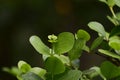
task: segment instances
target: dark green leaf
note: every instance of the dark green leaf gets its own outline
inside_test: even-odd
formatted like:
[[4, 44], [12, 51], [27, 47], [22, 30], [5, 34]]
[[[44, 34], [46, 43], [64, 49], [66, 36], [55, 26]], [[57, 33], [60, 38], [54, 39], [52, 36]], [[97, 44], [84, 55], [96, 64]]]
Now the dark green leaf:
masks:
[[94, 21], [90, 22], [89, 21], [88, 25], [91, 29], [99, 33], [103, 36], [105, 37], [106, 35], [105, 29], [104, 29], [103, 25], [98, 22]]
[[116, 77], [120, 76], [120, 68], [116, 66], [110, 62], [108, 61], [106, 61], [102, 63], [100, 67], [102, 73], [108, 80]]
[[65, 67], [61, 60], [60, 61], [57, 57], [51, 56], [52, 57], [48, 57], [45, 62], [45, 67], [48, 73], [52, 74], [53, 75], [63, 73], [65, 71]]
[[60, 79], [57, 80], [79, 80], [82, 75], [82, 72], [78, 70], [70, 70], [67, 74], [63, 75]]
[[31, 72], [27, 72], [27, 73], [22, 75], [22, 79], [25, 80], [44, 80], [42, 79], [37, 75], [36, 74]]
[[75, 43], [72, 49], [70, 50], [68, 55], [69, 55], [70, 60], [73, 60], [79, 58], [81, 56], [82, 50], [84, 46], [86, 41], [82, 39], [77, 39], [75, 42]]
[[77, 35], [78, 39], [83, 39], [87, 41], [91, 38], [90, 37], [89, 33], [84, 30], [81, 29], [77, 31]]
[[72, 49], [72, 48], [74, 44], [74, 35], [72, 33], [68, 32], [62, 32], [64, 33], [60, 33], [58, 36], [58, 39], [56, 43], [54, 45], [54, 49], [55, 53], [59, 54], [63, 54], [67, 52]]
[[49, 55], [50, 54], [50, 50], [49, 47], [46, 46], [38, 36], [32, 36], [31, 38], [30, 36], [30, 40], [29, 38], [31, 45], [32, 43], [32, 45], [36, 50], [37, 51], [41, 54], [44, 54]]
[[101, 36], [97, 38], [93, 41], [93, 42], [91, 46], [91, 50], [93, 50], [101, 44], [103, 40], [103, 37]]
[[114, 27], [111, 32], [110, 35], [110, 37], [117, 35], [120, 35], [120, 26], [116, 26], [118, 27]]

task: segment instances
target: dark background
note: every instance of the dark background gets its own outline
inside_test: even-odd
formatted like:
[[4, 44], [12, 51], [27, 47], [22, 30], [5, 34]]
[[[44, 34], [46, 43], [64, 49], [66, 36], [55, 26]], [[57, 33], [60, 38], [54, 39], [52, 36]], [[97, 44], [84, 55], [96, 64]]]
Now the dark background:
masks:
[[[15, 80], [17, 79], [13, 77], [7, 73], [6, 73], [2, 71], [2, 67], [6, 67], [17, 66], [17, 62], [20, 60], [23, 60], [27, 62], [33, 66], [41, 66], [42, 68], [42, 63], [41, 56], [34, 49], [29, 42], [29, 37], [33, 35], [37, 35], [47, 44], [48, 44], [47, 39], [47, 35], [52, 34], [57, 34], [64, 31], [76, 32], [79, 29], [84, 29], [90, 33], [92, 37], [90, 43], [96, 35], [96, 33], [88, 28], [87, 24], [91, 21], [97, 21], [103, 24], [108, 32], [113, 26], [113, 24], [112, 24], [108, 21], [106, 17], [108, 14], [111, 15], [109, 9], [106, 5], [102, 3], [97, 0], [0, 0], [0, 80]], [[101, 62], [101, 58], [95, 55], [91, 54], [86, 54], [85, 52], [81, 58], [81, 69], [86, 69], [92, 66], [97, 65]]]

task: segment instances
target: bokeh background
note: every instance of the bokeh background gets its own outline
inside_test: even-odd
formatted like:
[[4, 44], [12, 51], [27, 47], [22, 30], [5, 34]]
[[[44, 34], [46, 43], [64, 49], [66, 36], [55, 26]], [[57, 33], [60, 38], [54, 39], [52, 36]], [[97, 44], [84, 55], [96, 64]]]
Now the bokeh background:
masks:
[[[106, 17], [109, 13], [110, 16], [111, 14], [107, 6], [97, 0], [0, 0], [0, 80], [17, 80], [16, 78], [2, 71], [2, 67], [6, 67], [17, 66], [17, 62], [20, 60], [24, 60], [33, 66], [38, 66], [42, 67], [42, 62], [41, 55], [38, 54], [30, 44], [29, 41], [29, 37], [33, 35], [37, 35], [47, 44], [48, 44], [47, 39], [47, 35], [52, 34], [57, 34], [64, 31], [76, 32], [79, 29], [84, 29], [90, 33], [92, 37], [90, 42], [89, 43], [96, 37], [96, 33], [88, 28], [87, 24], [91, 21], [97, 21], [105, 25], [106, 30], [110, 31], [109, 30], [113, 25], [108, 21]], [[98, 56], [93, 54], [88, 54], [86, 53], [82, 55], [80, 64], [81, 66], [82, 71], [83, 70], [95, 65], [99, 65], [102, 59]]]

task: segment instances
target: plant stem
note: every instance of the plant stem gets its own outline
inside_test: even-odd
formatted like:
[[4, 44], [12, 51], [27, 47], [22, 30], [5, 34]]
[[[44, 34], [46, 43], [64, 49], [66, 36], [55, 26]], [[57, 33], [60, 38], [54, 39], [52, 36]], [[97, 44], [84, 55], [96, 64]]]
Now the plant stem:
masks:
[[115, 19], [117, 18], [113, 9], [113, 7], [109, 7], [112, 14]]

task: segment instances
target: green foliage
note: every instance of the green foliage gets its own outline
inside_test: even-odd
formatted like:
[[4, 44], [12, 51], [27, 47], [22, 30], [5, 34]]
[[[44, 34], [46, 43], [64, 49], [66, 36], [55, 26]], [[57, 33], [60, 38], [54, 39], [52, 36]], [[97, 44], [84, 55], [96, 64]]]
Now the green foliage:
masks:
[[108, 79], [106, 80], [112, 79], [116, 77], [120, 76], [120, 67], [115, 66], [115, 65], [108, 61], [106, 61], [102, 63], [100, 67], [102, 74]]
[[[50, 48], [42, 42], [42, 40], [37, 36], [31, 36], [29, 40], [31, 44], [35, 49], [36, 51], [42, 55], [43, 63], [44, 61], [44, 66], [43, 68], [37, 67], [31, 67], [31, 65], [24, 61], [19, 61], [17, 67], [13, 67], [10, 69], [5, 67], [3, 70], [17, 77], [18, 80], [94, 80], [94, 79], [99, 77], [103, 80], [120, 80], [120, 67], [117, 65], [120, 65], [120, 14], [119, 12], [116, 14], [113, 9], [114, 6], [117, 5], [119, 9], [120, 5], [120, 0], [101, 0], [99, 1], [103, 2], [108, 5], [109, 8], [112, 14], [112, 16], [107, 16], [108, 19], [114, 24], [114, 28], [110, 30], [112, 31], [110, 32], [106, 32], [106, 31], [101, 23], [94, 21], [89, 22], [88, 24], [89, 28], [97, 32], [98, 34], [97, 38], [96, 38], [92, 41], [91, 45], [87, 45], [87, 43], [90, 39], [92, 35], [92, 33], [90, 37], [90, 34], [86, 31], [82, 29], [79, 29], [73, 36], [73, 33], [67, 32], [63, 32], [57, 35], [56, 37], [54, 34], [50, 35], [48, 35], [48, 43], [49, 41], [51, 45]], [[94, 66], [89, 69], [84, 70], [80, 70], [80, 60], [79, 60], [84, 51], [86, 51], [86, 53], [92, 53], [100, 56], [106, 58], [107, 61], [103, 61], [100, 67], [98, 66]]]
[[98, 22], [94, 21], [90, 22], [89, 21], [88, 26], [93, 30], [94, 30], [100, 34], [105, 37], [106, 36], [106, 32], [103, 26], [103, 25]]
[[58, 42], [54, 43], [53, 47], [54, 45], [54, 50], [55, 54], [63, 54], [67, 52], [72, 49], [72, 48], [74, 44], [74, 35], [72, 33], [68, 32], [63, 32], [59, 34], [58, 37], [57, 41]]
[[52, 57], [48, 57], [45, 62], [45, 68], [47, 71], [49, 73], [53, 75], [63, 73], [65, 71], [65, 67], [61, 60], [60, 61], [57, 57], [51, 56]]

